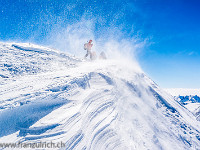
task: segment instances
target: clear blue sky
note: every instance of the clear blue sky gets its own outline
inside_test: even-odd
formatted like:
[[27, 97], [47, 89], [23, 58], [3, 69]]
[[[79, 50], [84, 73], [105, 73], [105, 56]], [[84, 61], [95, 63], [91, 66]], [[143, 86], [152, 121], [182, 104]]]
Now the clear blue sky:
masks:
[[121, 30], [124, 34], [119, 38], [129, 38], [137, 36], [142, 40], [144, 39], [148, 39], [147, 43], [143, 50], [138, 55], [138, 59], [144, 71], [155, 81], [162, 87], [167, 88], [174, 88], [178, 87], [189, 88], [200, 88], [200, 16], [200, 2], [197, 0], [141, 0], [109, 0], [105, 1], [99, 0], [93, 1], [87, 0], [61, 0], [57, 1], [51, 0], [0, 0], [0, 41], [26, 41], [35, 42], [39, 44], [48, 43], [48, 35], [53, 30], [59, 27], [64, 27], [68, 24], [72, 24], [80, 20], [83, 16], [87, 19], [95, 20], [95, 38], [101, 36], [102, 32], [108, 31], [114, 28]]

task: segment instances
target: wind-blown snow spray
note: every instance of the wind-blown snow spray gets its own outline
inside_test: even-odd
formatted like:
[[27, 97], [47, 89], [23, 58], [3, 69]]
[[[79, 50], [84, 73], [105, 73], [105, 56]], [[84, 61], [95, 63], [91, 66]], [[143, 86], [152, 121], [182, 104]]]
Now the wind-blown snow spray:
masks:
[[101, 34], [96, 35], [95, 30], [96, 23], [95, 20], [87, 20], [87, 19], [83, 17], [80, 21], [70, 25], [68, 25], [64, 28], [56, 28], [58, 29], [52, 31], [48, 38], [50, 42], [49, 42], [51, 46], [61, 50], [62, 51], [69, 53], [74, 56], [79, 58], [83, 58], [86, 53], [86, 52], [83, 48], [85, 43], [89, 41], [91, 39], [93, 40], [93, 44], [92, 51], [96, 51], [98, 57], [101, 52], [105, 52], [107, 58], [113, 60], [118, 61], [121, 63], [126, 63], [129, 67], [128, 63], [132, 63], [134, 67], [139, 69], [140, 68], [138, 64], [136, 59], [136, 55], [141, 52], [146, 43], [146, 41], [142, 41], [141, 39], [134, 37], [130, 38], [129, 36], [125, 38], [123, 32], [118, 29], [115, 28], [111, 29], [110, 27], [109, 31], [100, 33]]

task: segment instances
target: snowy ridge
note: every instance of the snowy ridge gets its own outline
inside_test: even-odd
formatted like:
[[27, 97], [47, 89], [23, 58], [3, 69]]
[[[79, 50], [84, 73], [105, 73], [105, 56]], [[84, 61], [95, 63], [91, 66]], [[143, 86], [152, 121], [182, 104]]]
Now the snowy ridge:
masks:
[[32, 44], [26, 43], [21, 44], [11, 43], [0, 43], [0, 54], [1, 58], [0, 63], [0, 77], [3, 78], [7, 78], [12, 77], [17, 75], [28, 74], [35, 74], [39, 72], [43, 72], [57, 70], [57, 68], [62, 68], [60, 67], [66, 68], [66, 66], [72, 66], [77, 62], [81, 60], [79, 60], [74, 58], [66, 55], [67, 54], [56, 52], [56, 51], [49, 48], [45, 48], [41, 46], [37, 46]]
[[[173, 97], [161, 89], [140, 70], [136, 69], [133, 64], [124, 63], [114, 60], [106, 60], [104, 61], [98, 60], [94, 62], [80, 61], [76, 59], [66, 59], [56, 53], [48, 55], [50, 57], [56, 57], [53, 62], [59, 61], [60, 65], [59, 64], [55, 70], [53, 64], [48, 61], [42, 66], [42, 53], [37, 52], [46, 48], [31, 47], [23, 46], [13, 48], [11, 44], [4, 49], [17, 53], [21, 52], [26, 53], [37, 53], [39, 66], [43, 71], [32, 74], [23, 74], [19, 76], [14, 74], [9, 75], [9, 78], [2, 78], [3, 84], [0, 85], [1, 96], [0, 127], [0, 142], [10, 141], [11, 142], [48, 142], [52, 141], [57, 142], [61, 141], [65, 143], [65, 149], [110, 149], [108, 150], [118, 149], [200, 149], [200, 128], [199, 123], [191, 112], [181, 106], [178, 102], [174, 101]], [[20, 58], [25, 62], [30, 63], [30, 59]], [[5, 75], [6, 69], [2, 67], [2, 74]], [[51, 69], [45, 69], [47, 65]]]

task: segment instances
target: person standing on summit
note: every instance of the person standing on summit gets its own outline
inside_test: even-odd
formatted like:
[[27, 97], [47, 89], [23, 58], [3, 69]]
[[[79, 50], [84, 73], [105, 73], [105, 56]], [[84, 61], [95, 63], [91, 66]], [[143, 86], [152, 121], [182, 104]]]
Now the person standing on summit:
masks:
[[91, 59], [92, 55], [91, 49], [93, 45], [92, 42], [92, 40], [89, 40], [89, 42], [84, 44], [84, 50], [87, 50], [87, 53], [84, 58], [86, 59], [89, 54]]

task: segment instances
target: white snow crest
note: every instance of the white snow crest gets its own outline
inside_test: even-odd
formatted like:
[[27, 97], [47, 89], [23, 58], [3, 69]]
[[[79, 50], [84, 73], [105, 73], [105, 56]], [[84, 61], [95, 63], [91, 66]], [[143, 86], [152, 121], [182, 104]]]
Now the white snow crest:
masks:
[[[26, 45], [13, 44], [9, 45], [5, 44], [0, 46], [3, 59], [1, 62], [1, 75], [0, 94], [1, 98], [0, 103], [0, 143], [16, 143], [20, 142], [24, 143], [29, 142], [37, 143], [42, 142], [63, 142], [66, 146], [62, 149], [85, 149], [89, 150], [102, 149], [106, 149], [110, 150], [117, 149], [171, 149], [200, 149], [199, 124], [193, 114], [183, 107], [145, 75], [137, 63], [122, 59], [115, 59], [91, 61], [85, 61], [45, 48]], [[30, 70], [38, 65], [39, 71], [31, 72], [22, 70], [22, 63], [26, 66], [30, 66]], [[11, 55], [14, 61], [9, 60]], [[16, 68], [16, 71], [11, 70]], [[22, 73], [15, 73], [20, 71]]]

